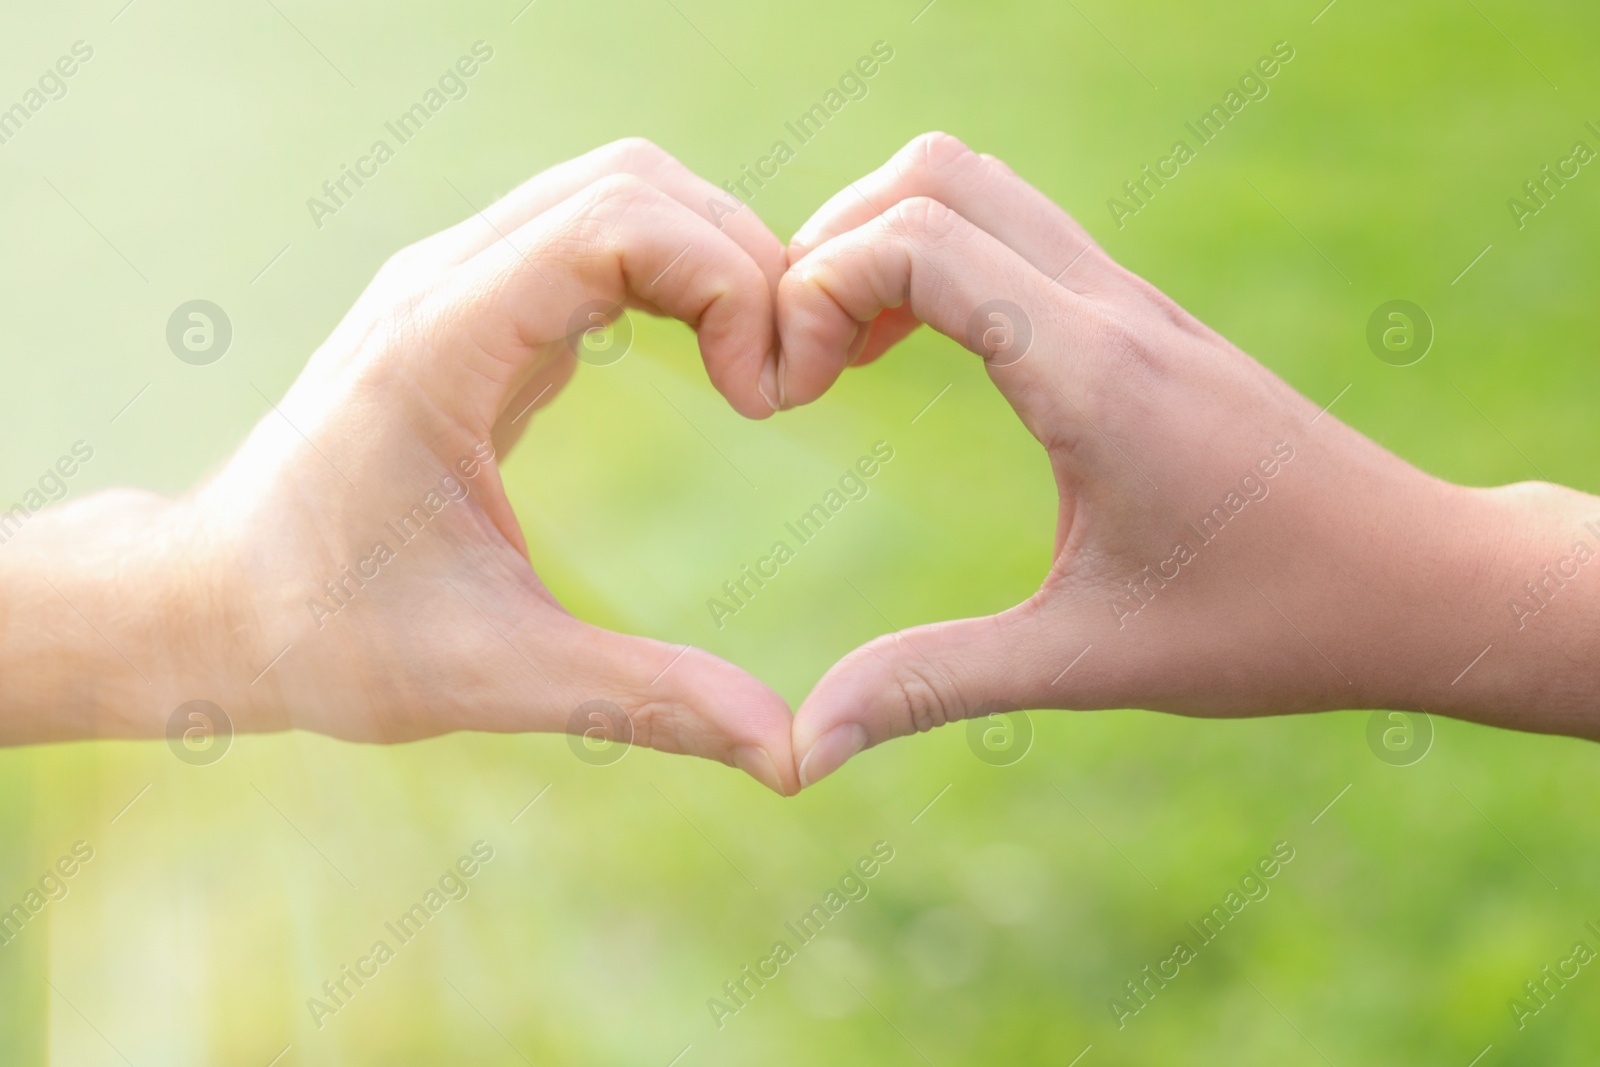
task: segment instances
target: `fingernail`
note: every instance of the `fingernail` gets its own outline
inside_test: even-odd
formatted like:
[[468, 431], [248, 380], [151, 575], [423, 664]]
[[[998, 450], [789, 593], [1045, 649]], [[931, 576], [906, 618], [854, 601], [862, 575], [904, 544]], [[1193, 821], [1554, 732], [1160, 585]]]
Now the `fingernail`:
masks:
[[867, 733], [861, 725], [852, 723], [835, 727], [822, 736], [811, 748], [800, 764], [799, 771], [800, 784], [804, 789], [832, 773], [867, 746]]
[[847, 366], [854, 366], [863, 354], [870, 339], [873, 322], [858, 324], [856, 336], [853, 340], [847, 353]]
[[780, 410], [779, 398], [780, 392], [777, 363], [778, 357], [776, 352], [765, 362], [758, 384], [758, 390], [764, 400], [775, 412]]
[[741, 746], [734, 749], [732, 754], [735, 766], [781, 795], [785, 795], [786, 791], [772, 758], [763, 748], [756, 746]]

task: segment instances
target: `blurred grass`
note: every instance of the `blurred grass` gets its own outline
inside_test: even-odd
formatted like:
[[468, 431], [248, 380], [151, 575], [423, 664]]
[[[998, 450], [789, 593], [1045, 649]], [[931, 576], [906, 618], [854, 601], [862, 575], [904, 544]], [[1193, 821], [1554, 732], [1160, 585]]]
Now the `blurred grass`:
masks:
[[[1413, 768], [1385, 767], [1366, 751], [1364, 715], [1206, 724], [1131, 712], [1036, 715], [1033, 751], [1007, 769], [978, 763], [958, 726], [870, 753], [818, 791], [784, 803], [719, 767], [634, 752], [609, 769], [581, 765], [560, 738], [459, 736], [397, 749], [356, 748], [305, 735], [245, 738], [214, 768], [182, 766], [159, 744], [89, 744], [0, 752], [0, 905], [7, 906], [77, 839], [98, 855], [0, 957], [0, 1062], [100, 1065], [278, 1063], [1069, 1063], [1225, 1062], [1460, 1063], [1587, 1064], [1600, 1040], [1596, 979], [1586, 971], [1519, 1032], [1505, 1003], [1599, 918], [1593, 747], [1439, 721], [1435, 751]], [[8, 104], [79, 38], [96, 56], [0, 155], [5, 342], [0, 495], [9, 501], [76, 438], [98, 450], [72, 491], [129, 483], [177, 492], [222, 460], [296, 372], [388, 253], [462, 217], [461, 193], [480, 206], [543, 167], [625, 134], [649, 135], [713, 181], [735, 176], [881, 38], [896, 58], [753, 202], [779, 236], [918, 131], [943, 127], [1007, 161], [1074, 213], [1118, 256], [1321, 403], [1375, 438], [1438, 475], [1485, 485], [1545, 475], [1594, 492], [1595, 290], [1600, 277], [1600, 176], [1586, 170], [1520, 233], [1504, 202], [1599, 119], [1600, 12], [1569, 4], [1169, 4], [809, 4], [496, 2], [473, 5], [97, 3], [10, 11], [0, 43], [0, 103]], [[837, 656], [887, 627], [1001, 608], [1032, 591], [1049, 557], [1055, 503], [1046, 464], [968, 356], [925, 334], [806, 410], [759, 425], [742, 422], [707, 387], [685, 328], [641, 321], [634, 353], [613, 368], [586, 368], [509, 461], [508, 482], [544, 576], [576, 612], [606, 624], [705, 646], [766, 678], [794, 702]], [[703, 602], [878, 439], [897, 452], [860, 501], [721, 631]], [[304, 1003], [479, 838], [498, 852], [457, 902], [319, 1031]], [[457, 101], [319, 231], [304, 202], [479, 38], [497, 54]], [[1104, 203], [1280, 39], [1298, 53], [1257, 101], [1121, 231]], [[721, 1031], [705, 1005], [879, 839], [898, 851], [870, 889]], [[1298, 856], [1227, 931], [1120, 1032], [1105, 1006], [1280, 839]], [[1362, 339], [1370, 310], [1393, 297], [1423, 303], [1438, 329], [1429, 358], [1402, 370], [1375, 361]], [[236, 325], [229, 357], [203, 369], [172, 360], [161, 333], [172, 307], [198, 296], [223, 304]]]

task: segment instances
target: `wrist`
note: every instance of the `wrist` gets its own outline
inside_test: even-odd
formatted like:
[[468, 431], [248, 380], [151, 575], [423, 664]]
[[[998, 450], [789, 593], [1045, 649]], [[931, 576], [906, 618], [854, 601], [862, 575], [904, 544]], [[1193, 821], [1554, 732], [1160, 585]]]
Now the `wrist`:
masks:
[[[1432, 587], [1414, 590], [1422, 609], [1411, 613], [1410, 682], [1397, 690], [1406, 697], [1405, 706], [1484, 723], [1525, 730], [1600, 737], [1600, 720], [1593, 712], [1600, 647], [1600, 499], [1543, 482], [1482, 489], [1451, 486], [1444, 522], [1451, 528], [1443, 538]], [[1424, 542], [1415, 551], [1429, 552]]]
[[163, 736], [173, 710], [189, 700], [203, 698], [221, 704], [236, 691], [222, 681], [230, 672], [239, 620], [226, 617], [227, 598], [183, 502], [126, 490], [102, 493], [42, 514], [0, 550], [0, 743], [18, 744], [104, 737], [137, 739]]
[[[267, 690], [250, 685], [267, 661], [256, 662], [260, 628], [255, 617], [255, 603], [241, 582], [229, 539], [209, 522], [194, 496], [166, 502], [150, 519], [146, 538], [128, 554], [137, 562], [141, 624], [135, 639], [154, 671], [150, 675], [157, 734], [165, 733], [175, 709], [191, 701], [205, 700], [224, 710], [232, 727], [240, 731], [261, 729], [262, 710], [259, 699]], [[130, 595], [126, 589], [116, 596], [121, 607]]]

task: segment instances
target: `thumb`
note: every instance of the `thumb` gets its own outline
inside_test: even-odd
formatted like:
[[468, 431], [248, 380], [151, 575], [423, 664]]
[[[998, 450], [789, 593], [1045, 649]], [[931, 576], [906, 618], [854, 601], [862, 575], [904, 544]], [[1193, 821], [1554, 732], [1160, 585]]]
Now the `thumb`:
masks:
[[935, 623], [881, 636], [845, 656], [826, 673], [802, 704], [794, 719], [793, 748], [801, 787], [813, 785], [863, 749], [893, 738], [988, 713], [1035, 707], [1057, 707], [1074, 702], [1077, 686], [1065, 683], [1077, 666], [1062, 670], [1080, 652], [1034, 599], [998, 615]]
[[578, 681], [563, 688], [570, 711], [560, 727], [584, 741], [574, 743], [581, 759], [603, 741], [623, 742], [670, 753], [702, 756], [739, 768], [781, 795], [792, 795], [800, 788], [790, 743], [791, 716], [785, 700], [746, 671], [701, 649], [618, 633], [581, 623], [581, 632], [560, 658], [564, 671]]

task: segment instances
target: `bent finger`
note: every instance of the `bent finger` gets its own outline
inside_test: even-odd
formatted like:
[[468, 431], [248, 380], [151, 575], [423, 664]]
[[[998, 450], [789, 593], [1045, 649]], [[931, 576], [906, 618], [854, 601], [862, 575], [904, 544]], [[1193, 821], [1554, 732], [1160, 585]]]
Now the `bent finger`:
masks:
[[732, 195], [699, 175], [669, 153], [645, 138], [633, 137], [618, 140], [544, 170], [504, 196], [440, 235], [439, 252], [457, 264], [502, 241], [525, 224], [610, 174], [629, 174], [653, 185], [724, 232], [749, 254], [774, 290], [787, 264], [784, 246], [759, 217]]
[[792, 267], [779, 288], [778, 316], [783, 394], [789, 404], [807, 403], [821, 395], [862, 350], [864, 333], [886, 309], [908, 306], [910, 314], [983, 356], [992, 379], [1041, 441], [1068, 406], [1060, 389], [1071, 340], [1090, 337], [1097, 328], [1096, 309], [1081, 297], [1050, 282], [1017, 253], [939, 201], [913, 197], [899, 202], [881, 216], [826, 242]]
[[927, 133], [913, 139], [883, 166], [834, 195], [799, 230], [789, 244], [791, 262], [799, 259], [826, 242], [873, 220], [906, 199], [925, 197], [940, 201], [1014, 251], [1045, 276], [1082, 291], [1106, 285], [1112, 262], [1071, 215], [993, 156], [978, 154], [947, 133]]
[[[611, 174], [527, 223], [506, 242], [492, 245], [457, 270], [436, 311], [462, 333], [463, 366], [431, 366], [432, 376], [446, 375], [451, 387], [468, 394], [474, 420], [495, 423], [540, 369], [542, 357], [553, 348], [577, 352], [584, 333], [633, 303], [682, 320], [695, 328], [710, 380], [737, 410], [753, 419], [771, 415], [774, 406], [762, 397], [762, 376], [774, 347], [771, 293], [761, 270], [730, 236], [640, 178]], [[509, 361], [501, 353], [521, 353]], [[437, 360], [436, 352], [417, 357]]]

